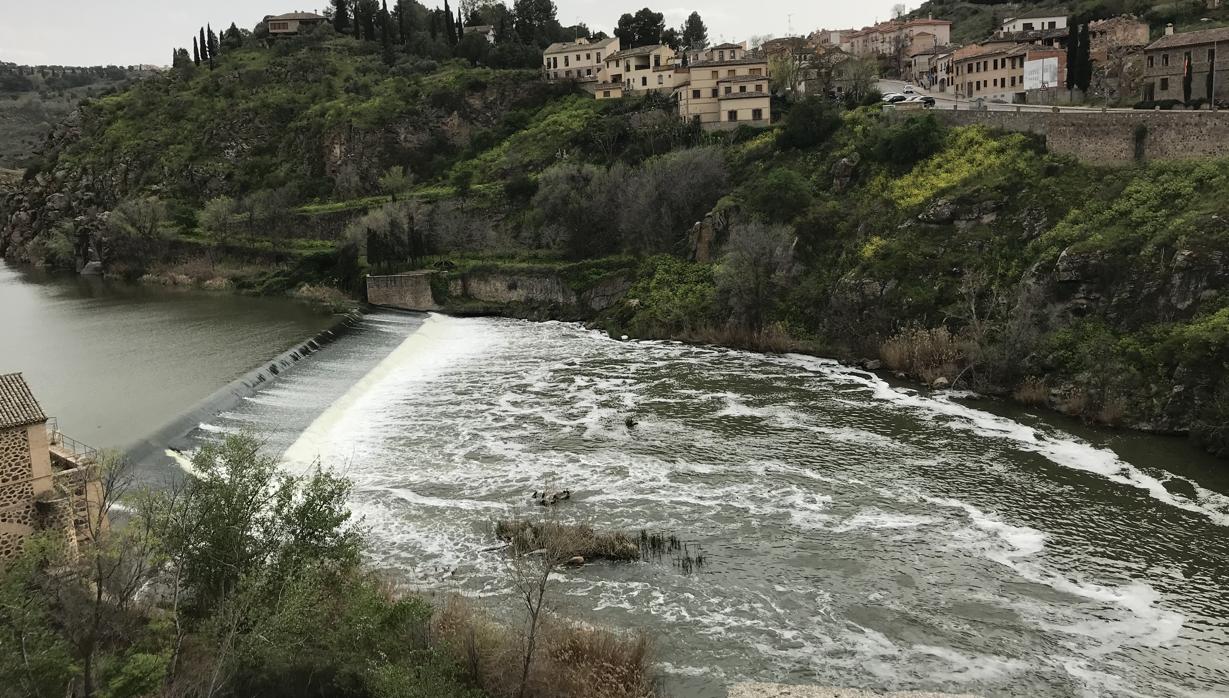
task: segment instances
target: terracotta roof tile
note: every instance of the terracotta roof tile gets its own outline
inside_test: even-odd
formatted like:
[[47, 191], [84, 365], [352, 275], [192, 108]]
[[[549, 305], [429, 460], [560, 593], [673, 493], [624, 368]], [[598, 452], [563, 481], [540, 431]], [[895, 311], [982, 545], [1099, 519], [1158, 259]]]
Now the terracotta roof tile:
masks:
[[44, 422], [48, 419], [20, 373], [0, 375], [0, 428], [11, 428]]

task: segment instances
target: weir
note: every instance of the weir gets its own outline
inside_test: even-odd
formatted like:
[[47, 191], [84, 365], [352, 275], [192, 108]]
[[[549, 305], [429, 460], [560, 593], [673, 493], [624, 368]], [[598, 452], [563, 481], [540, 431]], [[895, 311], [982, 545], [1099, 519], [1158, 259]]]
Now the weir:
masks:
[[368, 302], [374, 305], [413, 311], [439, 311], [440, 307], [435, 301], [431, 286], [431, 281], [434, 271], [418, 271], [404, 274], [381, 276], [367, 276]]

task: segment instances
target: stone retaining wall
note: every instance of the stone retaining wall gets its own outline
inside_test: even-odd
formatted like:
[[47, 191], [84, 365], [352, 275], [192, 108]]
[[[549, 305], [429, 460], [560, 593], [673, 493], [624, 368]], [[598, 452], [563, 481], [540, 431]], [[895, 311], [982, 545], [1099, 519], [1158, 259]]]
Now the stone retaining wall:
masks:
[[946, 124], [953, 126], [980, 125], [1000, 130], [1038, 134], [1045, 138], [1047, 147], [1053, 153], [1071, 155], [1091, 165], [1128, 165], [1139, 161], [1229, 158], [1229, 111], [1157, 111], [1107, 112], [1071, 111], [1049, 112], [1025, 111], [984, 111], [937, 109], [931, 112]]

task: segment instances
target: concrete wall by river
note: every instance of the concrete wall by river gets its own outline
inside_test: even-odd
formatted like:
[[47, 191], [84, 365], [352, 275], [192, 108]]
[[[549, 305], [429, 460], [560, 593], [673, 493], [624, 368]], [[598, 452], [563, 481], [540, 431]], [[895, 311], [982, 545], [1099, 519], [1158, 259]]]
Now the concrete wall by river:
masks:
[[609, 307], [626, 293], [631, 284], [630, 278], [622, 274], [612, 274], [595, 282], [579, 285], [559, 273], [544, 269], [528, 270], [486, 270], [462, 272], [420, 271], [397, 275], [367, 277], [368, 302], [374, 305], [412, 311], [442, 311], [460, 314], [509, 315], [533, 317], [540, 315], [565, 319], [582, 319]]

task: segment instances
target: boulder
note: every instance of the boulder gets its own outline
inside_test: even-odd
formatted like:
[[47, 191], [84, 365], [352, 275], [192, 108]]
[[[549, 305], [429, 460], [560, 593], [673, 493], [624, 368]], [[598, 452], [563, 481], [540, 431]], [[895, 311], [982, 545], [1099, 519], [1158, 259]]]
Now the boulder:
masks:
[[946, 198], [940, 198], [931, 203], [926, 210], [917, 216], [918, 220], [924, 223], [935, 224], [948, 224], [955, 220], [957, 211], [955, 203]]
[[937, 390], [942, 389], [949, 387], [950, 381], [945, 377], [941, 376], [933, 380], [931, 384], [932, 388]]

